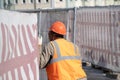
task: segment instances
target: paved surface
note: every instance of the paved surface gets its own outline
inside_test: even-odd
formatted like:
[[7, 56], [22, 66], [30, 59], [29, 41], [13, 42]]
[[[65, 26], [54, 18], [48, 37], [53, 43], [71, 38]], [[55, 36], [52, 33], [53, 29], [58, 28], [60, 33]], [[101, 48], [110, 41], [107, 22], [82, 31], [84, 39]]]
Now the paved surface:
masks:
[[93, 68], [90, 66], [83, 66], [83, 67], [86, 72], [88, 79], [89, 80], [116, 80], [118, 79], [114, 79], [106, 77], [106, 76], [105, 72], [104, 74], [102, 70]]
[[[86, 65], [88, 66], [83, 66], [84, 69], [87, 75], [88, 79], [89, 80], [117, 80], [115, 79], [114, 79], [106, 77], [106, 76], [105, 72], [104, 74], [102, 70], [93, 68], [92, 69], [91, 65]], [[49, 80], [47, 78], [45, 69], [44, 69], [40, 71], [40, 79], [38, 80]]]

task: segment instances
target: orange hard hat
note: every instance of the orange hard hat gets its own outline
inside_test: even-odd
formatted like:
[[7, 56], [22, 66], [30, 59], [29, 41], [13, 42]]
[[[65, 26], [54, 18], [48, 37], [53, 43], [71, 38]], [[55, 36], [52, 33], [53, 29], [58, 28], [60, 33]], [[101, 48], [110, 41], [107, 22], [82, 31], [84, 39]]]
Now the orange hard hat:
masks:
[[59, 22], [61, 21], [57, 21], [55, 22], [54, 22], [50, 28], [50, 31], [52, 31], [59, 34], [64, 35], [66, 35], [66, 28], [64, 24], [65, 23]]

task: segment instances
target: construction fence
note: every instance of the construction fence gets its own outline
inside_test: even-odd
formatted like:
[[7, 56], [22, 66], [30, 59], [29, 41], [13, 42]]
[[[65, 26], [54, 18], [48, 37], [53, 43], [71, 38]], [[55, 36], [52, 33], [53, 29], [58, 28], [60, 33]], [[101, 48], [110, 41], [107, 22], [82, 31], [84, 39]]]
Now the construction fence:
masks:
[[0, 9], [0, 80], [39, 80], [39, 75], [38, 54], [38, 47], [37, 38], [38, 40], [37, 31], [37, 15], [34, 13], [29, 14], [27, 13], [23, 13], [11, 11], [3, 10]]
[[104, 68], [106, 68], [116, 72], [120, 72], [120, 9], [119, 9], [120, 7], [104, 7], [102, 8], [86, 8], [78, 9], [76, 13], [76, 28], [75, 32], [77, 32], [76, 35], [75, 39], [75, 43], [78, 44], [79, 48], [80, 48], [83, 59], [84, 60], [92, 63], [93, 64], [100, 66]]
[[[53, 22], [58, 20], [64, 22], [67, 28], [67, 35], [64, 37], [68, 40], [73, 42], [79, 46], [80, 51], [82, 58], [83, 61], [89, 62], [95, 65], [111, 70], [111, 71], [120, 72], [120, 10], [120, 6], [111, 6], [109, 7], [93, 7], [89, 8], [89, 7], [80, 8], [64, 9], [46, 10], [42, 10], [38, 13], [39, 15], [39, 22], [38, 27], [39, 25], [39, 31], [43, 38], [43, 44], [47, 43], [48, 41], [48, 30], [50, 26]], [[44, 74], [45, 75], [44, 70], [41, 78], [45, 80]]]
[[38, 24], [40, 28], [38, 29], [41, 31], [39, 31], [43, 38], [44, 43], [48, 42], [48, 37], [46, 37], [48, 33], [48, 30], [50, 26], [53, 22], [58, 20], [64, 22], [67, 28], [67, 32], [66, 39], [71, 41], [78, 45], [81, 52], [82, 58], [85, 61], [91, 62], [91, 63], [102, 67], [107, 68], [113, 71], [120, 72], [120, 9], [119, 11], [120, 6], [113, 6], [111, 7], [95, 7], [87, 8], [89, 7], [83, 8], [64, 9], [46, 10], [41, 10], [39, 13], [39, 24]]
[[[24, 11], [24, 12], [37, 14], [37, 21], [38, 29], [37, 27], [38, 33], [38, 35], [42, 36], [43, 40], [43, 45], [44, 45], [49, 41], [48, 38], [48, 34], [49, 28], [50, 26], [53, 22], [58, 20], [63, 22], [64, 23], [65, 23], [67, 30], [67, 35], [64, 37], [68, 40], [73, 42], [79, 46], [80, 52], [83, 61], [89, 62], [95, 65], [97, 65], [101, 67], [106, 68], [112, 71], [119, 72], [120, 72], [120, 6], [110, 6], [108, 7], [92, 7], [88, 8], [88, 7], [79, 8], [61, 9], [50, 9], [42, 10]], [[40, 70], [40, 80], [47, 80], [47, 78], [45, 70]]]

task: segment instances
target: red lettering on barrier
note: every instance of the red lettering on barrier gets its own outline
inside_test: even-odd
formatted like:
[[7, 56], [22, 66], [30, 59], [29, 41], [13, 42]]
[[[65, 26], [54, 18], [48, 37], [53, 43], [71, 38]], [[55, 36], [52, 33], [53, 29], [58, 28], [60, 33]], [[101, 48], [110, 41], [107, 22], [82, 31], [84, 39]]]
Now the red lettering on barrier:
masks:
[[[14, 38], [15, 42], [12, 44], [14, 45], [13, 49], [13, 53], [15, 57], [19, 55], [15, 54], [17, 53], [16, 50], [17, 52], [16, 47], [17, 49], [17, 44], [16, 46], [18, 36], [16, 35], [18, 34], [14, 25], [12, 25], [12, 30], [14, 33]], [[11, 39], [12, 41], [12, 36]], [[10, 40], [10, 42], [11, 42], [11, 41]]]
[[22, 78], [21, 69], [20, 68], [16, 69], [18, 70], [19, 80], [24, 80]]
[[[25, 32], [25, 28], [23, 24], [22, 27], [22, 33], [24, 40], [26, 50], [29, 55], [30, 51], [30, 47], [29, 49], [30, 46], [28, 46], [27, 35], [28, 34], [30, 34]], [[32, 36], [29, 36], [29, 38], [32, 38]], [[26, 27], [29, 28], [29, 26]], [[31, 43], [30, 42], [30, 44], [31, 44]]]
[[[22, 56], [24, 55], [23, 52], [24, 54], [23, 49], [21, 38], [20, 36], [22, 32], [21, 27], [22, 26], [18, 25], [18, 34], [19, 32], [18, 37], [18, 48], [20, 52], [20, 56]], [[20, 30], [21, 30], [21, 31], [20, 32]]]
[[[11, 49], [11, 50], [9, 54], [10, 54], [9, 57], [10, 60], [14, 54], [14, 51], [13, 51], [15, 44], [13, 41], [12, 34], [10, 31], [11, 30], [9, 26], [8, 28], [6, 25], [8, 31], [9, 37], [8, 38], [9, 48], [8, 49], [12, 48]], [[12, 32], [14, 32], [13, 30]]]
[[[6, 54], [6, 60], [5, 61], [8, 60], [9, 56], [10, 56], [10, 53], [12, 53], [10, 52], [10, 47], [9, 46], [10, 46], [10, 42], [9, 42], [9, 35], [10, 35], [9, 29], [8, 29], [8, 26], [6, 24], [4, 26], [6, 28], [7, 31], [5, 35], [8, 35], [6, 36], [7, 39], [6, 40], [7, 40], [7, 43], [5, 42], [5, 44], [7, 44], [6, 48], [8, 49], [8, 52], [5, 53]], [[4, 41], [5, 41], [5, 40]], [[7, 43], [8, 43], [8, 44]]]
[[[34, 74], [34, 75], [38, 75], [36, 73], [36, 67], [34, 67], [35, 63], [31, 63], [31, 67]], [[34, 77], [34, 80], [37, 80], [37, 77]]]
[[[2, 73], [7, 73], [7, 71], [10, 71], [16, 69], [14, 68], [18, 68], [23, 65], [24, 66], [28, 64], [29, 63], [30, 65], [31, 61], [32, 63], [35, 58], [36, 58], [37, 54], [34, 54], [37, 52], [35, 51], [30, 54], [25, 55], [20, 57], [16, 57], [12, 59], [5, 61], [7, 62], [2, 62], [0, 65], [0, 72], [1, 70], [0, 75], [4, 74]], [[11, 64], [12, 63], [14, 64]], [[31, 64], [31, 66], [32, 66], [32, 65]], [[35, 69], [35, 71], [36, 71], [36, 70]]]
[[[28, 29], [27, 30], [29, 34], [27, 34], [31, 37], [34, 37], [31, 32], [30, 28], [26, 28]], [[35, 38], [30, 38], [31, 43], [32, 41], [33, 46], [35, 46], [35, 42], [34, 44]], [[35, 29], [37, 29], [35, 27], [37, 26], [33, 25], [31, 26], [33, 26], [32, 29], [35, 33]], [[28, 25], [26, 26], [28, 27]]]
[[15, 69], [11, 70], [12, 80], [15, 80], [15, 75], [14, 70]]
[[28, 67], [29, 66], [25, 65], [23, 67], [26, 74], [28, 80], [30, 80], [30, 77]]
[[[30, 25], [25, 26], [23, 25], [13, 26], [15, 25], [9, 26], [5, 25], [2, 23], [1, 23], [2, 39], [3, 43], [2, 48], [2, 62], [0, 64], [0, 76], [1, 74], [3, 79], [3, 74], [7, 75], [5, 76], [6, 80], [9, 80], [8, 77], [9, 79], [8, 74], [9, 76], [8, 72], [9, 70], [12, 76], [12, 79], [14, 80], [16, 79], [15, 68], [18, 73], [18, 76], [19, 80], [22, 80], [22, 75], [20, 67], [22, 66], [25, 72], [26, 76], [27, 79], [30, 80], [30, 78], [28, 66], [27, 64], [30, 64], [31, 70], [33, 73], [34, 80], [38, 80], [37, 79], [36, 75], [37, 77], [36, 70], [37, 70], [35, 66], [36, 65], [34, 61], [37, 56], [37, 45], [36, 47], [37, 43], [37, 36], [36, 38], [34, 34], [37, 27], [36, 25], [28, 26]], [[34, 49], [31, 52], [30, 47]], [[5, 62], [4, 60], [6, 56], [7, 56], [7, 58]], [[27, 51], [26, 52], [26, 55], [24, 55], [25, 53], [23, 50]], [[6, 52], [6, 50], [8, 47], [8, 52]], [[18, 53], [19, 51], [20, 55], [18, 57]], [[22, 46], [25, 46], [25, 49], [23, 49], [24, 47]], [[9, 60], [8, 58], [11, 56], [11, 57]], [[7, 43], [6, 41], [7, 39]], [[29, 39], [29, 43], [28, 41]], [[11, 51], [11, 55], [10, 53]], [[14, 58], [13, 56], [14, 54]], [[34, 31], [31, 31], [32, 30]], [[22, 38], [24, 39], [21, 39]]]

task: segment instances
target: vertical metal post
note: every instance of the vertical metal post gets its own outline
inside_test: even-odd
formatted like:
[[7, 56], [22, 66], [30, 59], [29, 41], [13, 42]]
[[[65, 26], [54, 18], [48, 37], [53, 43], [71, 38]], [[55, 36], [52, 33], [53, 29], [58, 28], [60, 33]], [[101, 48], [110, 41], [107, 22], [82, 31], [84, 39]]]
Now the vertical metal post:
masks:
[[73, 29], [74, 30], [73, 33], [74, 33], [73, 38], [73, 43], [75, 43], [76, 33], [76, 14], [77, 8], [75, 6], [74, 11], [74, 16]]
[[68, 12], [67, 19], [67, 30], [66, 39], [69, 40], [69, 10], [66, 12]]
[[[38, 20], [38, 35], [41, 39], [42, 36], [41, 29], [41, 21], [42, 11], [41, 11], [37, 14]], [[39, 72], [39, 78], [43, 80], [48, 80], [47, 77], [45, 69], [41, 69]], [[42, 42], [42, 47], [44, 45]], [[41, 49], [42, 49], [42, 48], [41, 47]]]
[[[115, 23], [114, 25], [115, 21], [114, 22], [115, 18], [115, 14], [114, 11], [110, 8], [110, 13], [111, 15], [110, 16], [111, 20], [110, 18], [111, 26], [110, 24], [111, 34], [111, 43], [112, 41], [111, 45], [111, 49], [113, 53], [115, 52], [114, 39], [114, 29]], [[113, 11], [113, 12], [112, 13], [112, 11]]]
[[37, 12], [38, 22], [37, 26], [38, 24], [38, 35], [40, 38], [41, 34], [41, 10], [38, 14]]
[[[113, 23], [113, 28], [112, 26], [113, 33], [112, 37], [113, 35], [112, 39], [113, 43], [112, 41], [113, 45], [112, 44], [113, 48], [112, 48], [115, 54], [117, 52], [116, 47], [116, 42], [117, 44], [116, 39], [116, 32], [117, 34], [116, 29], [116, 9], [115, 11], [113, 10], [114, 11], [112, 15], [113, 19], [112, 17]], [[113, 8], [115, 9], [114, 6]]]

